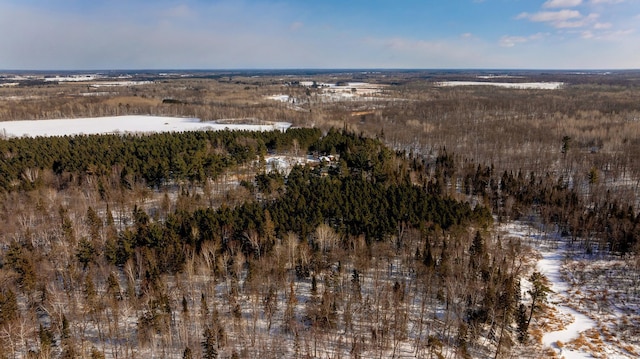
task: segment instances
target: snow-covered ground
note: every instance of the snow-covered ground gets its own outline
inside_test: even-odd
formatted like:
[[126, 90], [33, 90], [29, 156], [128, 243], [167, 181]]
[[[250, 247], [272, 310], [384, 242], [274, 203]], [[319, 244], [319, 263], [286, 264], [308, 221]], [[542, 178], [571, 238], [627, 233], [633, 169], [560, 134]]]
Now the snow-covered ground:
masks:
[[111, 92], [102, 91], [100, 92], [86, 92], [80, 93], [80, 96], [90, 97], [101, 96], [108, 96], [114, 94]]
[[43, 96], [31, 95], [17, 96], [13, 95], [11, 96], [0, 96], [0, 100], [13, 101], [31, 100], [35, 99], [39, 99], [43, 98]]
[[498, 75], [491, 74], [487, 75], [482, 75], [476, 76], [477, 78], [482, 79], [496, 79], [515, 78], [521, 78], [521, 76], [505, 75], [507, 74]]
[[303, 166], [309, 163], [318, 163], [319, 160], [310, 155], [304, 156], [289, 156], [279, 155], [277, 156], [269, 156], [265, 157], [266, 167], [266, 172], [271, 172], [276, 171], [285, 175], [288, 175], [291, 170], [294, 166], [299, 165]]
[[209, 130], [235, 130], [258, 131], [285, 130], [292, 124], [284, 122], [278, 122], [266, 125], [232, 124], [220, 124], [213, 122], [204, 122], [196, 118], [165, 117], [155, 116], [114, 116], [108, 117], [44, 120], [12, 121], [0, 122], [0, 134], [4, 137], [17, 137], [26, 136], [30, 137], [43, 136], [57, 136], [87, 134], [132, 133], [179, 132], [186, 131]]
[[550, 243], [556, 242], [558, 245], [555, 250], [549, 246], [539, 245], [537, 247], [540, 252], [542, 259], [538, 261], [537, 267], [538, 271], [547, 277], [551, 284], [550, 287], [553, 292], [550, 296], [550, 301], [561, 314], [562, 317], [569, 318], [573, 321], [563, 329], [556, 331], [546, 332], [542, 338], [542, 342], [545, 347], [550, 347], [554, 349], [558, 355], [563, 356], [567, 359], [580, 358], [592, 358], [591, 353], [580, 350], [572, 350], [563, 347], [564, 343], [568, 343], [578, 338], [580, 333], [592, 328], [597, 327], [595, 321], [568, 305], [567, 292], [569, 285], [564, 281], [561, 271], [565, 254], [565, 248], [564, 243], [558, 243], [559, 239], [552, 239]]
[[[314, 93], [314, 99], [310, 101], [316, 101], [322, 103], [327, 103], [349, 101], [373, 101], [390, 100], [382, 95], [385, 85], [377, 84], [371, 84], [363, 82], [327, 83], [318, 83], [311, 81], [301, 81], [299, 84], [306, 87], [312, 87], [317, 88], [317, 93]], [[267, 99], [284, 103], [293, 104], [292, 109], [306, 111], [298, 105], [308, 102], [309, 98], [297, 98], [289, 95], [281, 94], [277, 94], [264, 97]]]
[[[631, 269], [628, 261], [611, 259], [601, 260], [578, 255], [584, 251], [572, 251], [567, 239], [560, 238], [556, 233], [546, 233], [530, 225], [519, 223], [511, 223], [500, 228], [510, 236], [520, 238], [538, 252], [541, 256], [536, 265], [536, 269], [548, 279], [550, 288], [553, 292], [548, 297], [549, 310], [541, 316], [536, 324], [543, 332], [541, 340], [544, 350], [553, 350], [556, 356], [568, 359], [579, 358], [636, 358], [640, 349], [637, 340], [633, 340], [639, 315], [637, 292], [629, 294], [633, 280], [637, 275], [638, 269]], [[600, 278], [590, 272], [606, 273]], [[603, 293], [604, 299], [597, 298], [596, 292]], [[529, 283], [523, 283], [524, 288]]]
[[97, 88], [104, 87], [118, 87], [133, 86], [149, 84], [154, 83], [151, 81], [110, 81], [108, 82], [98, 82], [91, 84], [91, 87]]
[[97, 74], [86, 74], [84, 75], [80, 75], [60, 76], [58, 75], [54, 77], [46, 77], [43, 81], [50, 82], [75, 82], [92, 81], [105, 76]]
[[291, 102], [292, 100], [292, 98], [288, 95], [278, 94], [280, 95], [277, 95], [267, 96], [267, 99], [269, 99], [282, 102]]
[[443, 81], [436, 84], [438, 86], [444, 87], [461, 86], [493, 86], [506, 88], [519, 89], [538, 89], [553, 90], [561, 88], [565, 84], [561, 82], [541, 82], [519, 83], [491, 82], [469, 81]]

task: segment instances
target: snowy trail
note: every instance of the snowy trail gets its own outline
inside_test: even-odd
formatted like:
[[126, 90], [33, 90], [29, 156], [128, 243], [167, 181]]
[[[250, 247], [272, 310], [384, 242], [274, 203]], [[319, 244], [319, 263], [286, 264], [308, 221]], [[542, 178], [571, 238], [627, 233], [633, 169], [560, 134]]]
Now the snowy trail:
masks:
[[516, 222], [504, 225], [502, 229], [512, 236], [518, 237], [529, 242], [542, 257], [537, 263], [537, 270], [549, 280], [549, 287], [554, 292], [549, 294], [548, 299], [549, 304], [555, 306], [562, 317], [571, 318], [572, 322], [562, 330], [558, 331], [548, 332], [543, 335], [542, 342], [544, 347], [551, 348], [561, 357], [572, 359], [593, 358], [591, 353], [570, 349], [565, 346], [558, 346], [558, 342], [565, 344], [579, 337], [580, 333], [596, 327], [596, 323], [588, 317], [567, 305], [567, 291], [569, 287], [562, 277], [561, 270], [566, 250], [565, 246], [560, 238], [549, 238], [531, 225]]
[[549, 332], [543, 336], [542, 340], [543, 346], [553, 348], [559, 356], [569, 359], [578, 358], [594, 358], [591, 354], [586, 352], [568, 349], [569, 348], [557, 346], [558, 340], [562, 343], [566, 343], [579, 337], [580, 333], [592, 328], [596, 328], [596, 324], [592, 319], [570, 307], [562, 304], [565, 300], [566, 292], [568, 288], [567, 284], [562, 278], [560, 271], [565, 250], [562, 242], [557, 250], [549, 250], [545, 248], [538, 248], [543, 257], [537, 264], [538, 270], [547, 277], [550, 283], [550, 288], [555, 292], [550, 295], [549, 302], [556, 305], [556, 307], [562, 314], [573, 318], [573, 322], [561, 331]]

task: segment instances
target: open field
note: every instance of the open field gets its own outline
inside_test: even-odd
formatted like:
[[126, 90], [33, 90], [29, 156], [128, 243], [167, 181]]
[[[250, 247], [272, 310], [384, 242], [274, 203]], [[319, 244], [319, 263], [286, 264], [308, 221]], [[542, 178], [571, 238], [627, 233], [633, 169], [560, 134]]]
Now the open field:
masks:
[[151, 116], [118, 116], [91, 118], [61, 119], [21, 121], [8, 121], [0, 122], [0, 130], [5, 138], [11, 137], [28, 136], [32, 137], [41, 136], [64, 136], [90, 134], [147, 133], [207, 130], [211, 131], [222, 130], [257, 131], [286, 130], [291, 124], [281, 122], [268, 125], [257, 125], [232, 123], [222, 124], [202, 121], [195, 118], [186, 118]]
[[516, 82], [493, 82], [485, 81], [487, 82], [473, 81], [444, 81], [439, 83], [436, 85], [445, 87], [460, 86], [492, 86], [515, 89], [530, 89], [553, 90], [558, 89], [564, 84], [560, 82], [528, 82], [530, 83], [522, 82], [524, 83]]

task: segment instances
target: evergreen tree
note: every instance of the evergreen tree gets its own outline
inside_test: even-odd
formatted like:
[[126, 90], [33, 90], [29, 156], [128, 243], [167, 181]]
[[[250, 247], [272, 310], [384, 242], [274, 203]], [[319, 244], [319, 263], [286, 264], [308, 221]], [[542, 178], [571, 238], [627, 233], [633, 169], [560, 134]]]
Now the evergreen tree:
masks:
[[[527, 291], [531, 298], [531, 305], [529, 314], [526, 322], [526, 326], [524, 326], [525, 331], [528, 330], [531, 321], [534, 314], [541, 308], [543, 303], [546, 303], [548, 294], [553, 292], [546, 284], [547, 280], [545, 276], [539, 272], [536, 271], [532, 273], [529, 279], [532, 285], [531, 289]], [[526, 335], [524, 338], [526, 339]]]
[[0, 291], [0, 326], [6, 323], [8, 323], [17, 318], [18, 314], [18, 305], [16, 296], [14, 292], [9, 288], [2, 288]]
[[214, 329], [207, 325], [203, 333], [203, 340], [202, 344], [203, 350], [203, 359], [218, 359], [218, 349], [217, 336]]
[[528, 339], [528, 321], [527, 310], [525, 305], [521, 303], [518, 307], [516, 315], [517, 329], [517, 333], [518, 341], [525, 344]]

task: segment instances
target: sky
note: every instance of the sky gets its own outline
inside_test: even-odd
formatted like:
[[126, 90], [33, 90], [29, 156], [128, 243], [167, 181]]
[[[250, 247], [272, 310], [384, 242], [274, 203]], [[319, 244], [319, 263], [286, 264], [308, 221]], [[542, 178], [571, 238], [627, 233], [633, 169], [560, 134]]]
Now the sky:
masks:
[[331, 69], [335, 68], [502, 69], [640, 69], [640, 0], [0, 0], [0, 69], [11, 70], [184, 69]]

